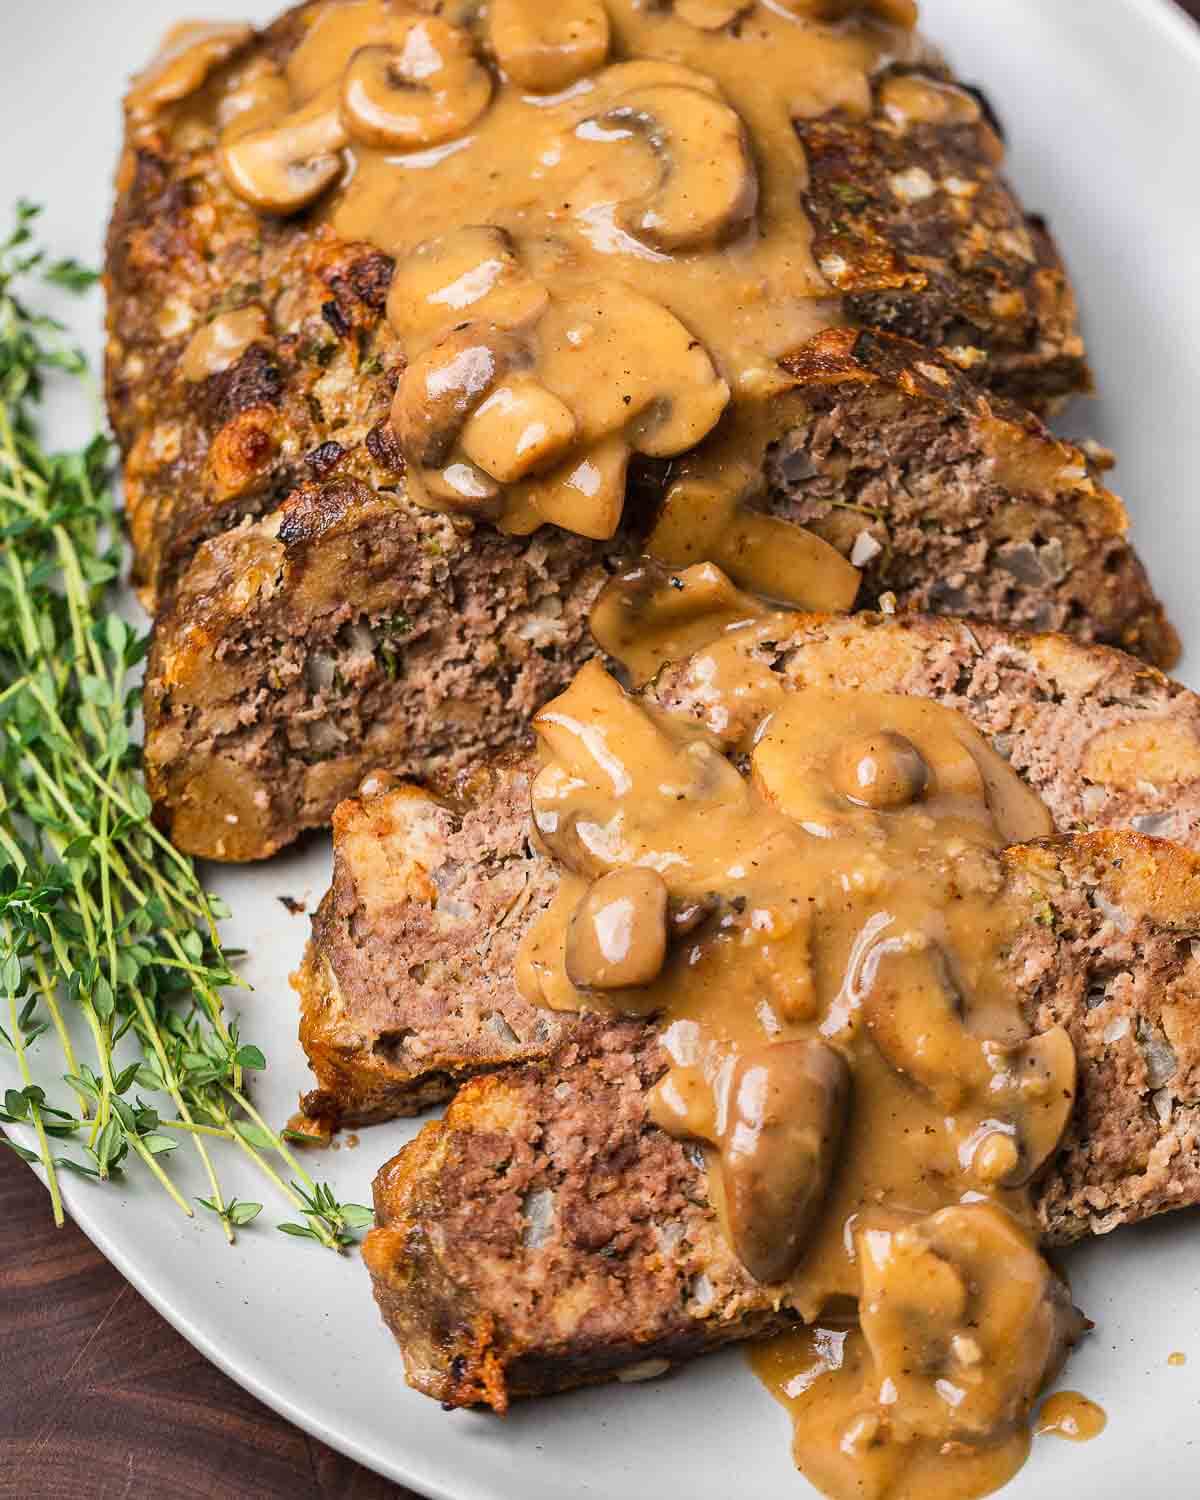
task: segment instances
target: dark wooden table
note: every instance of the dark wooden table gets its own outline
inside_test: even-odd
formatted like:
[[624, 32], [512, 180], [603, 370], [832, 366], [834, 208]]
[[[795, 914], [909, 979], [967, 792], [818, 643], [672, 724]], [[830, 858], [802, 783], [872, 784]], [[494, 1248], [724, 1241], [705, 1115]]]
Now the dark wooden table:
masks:
[[286, 1422], [235, 1385], [178, 1335], [103, 1258], [74, 1224], [55, 1230], [41, 1184], [11, 1152], [0, 1149], [0, 1498], [14, 1500], [277, 1500], [417, 1500], [409, 1493], [350, 1462]]
[[[55, 1231], [40, 1183], [10, 1152], [0, 1149], [0, 1500], [184, 1500], [191, 1496], [243, 1500], [417, 1500], [409, 1493], [365, 1470], [288, 1424], [216, 1370], [151, 1309], [72, 1224]], [[1179, 0], [1184, 9], [1200, 20], [1200, 0]]]

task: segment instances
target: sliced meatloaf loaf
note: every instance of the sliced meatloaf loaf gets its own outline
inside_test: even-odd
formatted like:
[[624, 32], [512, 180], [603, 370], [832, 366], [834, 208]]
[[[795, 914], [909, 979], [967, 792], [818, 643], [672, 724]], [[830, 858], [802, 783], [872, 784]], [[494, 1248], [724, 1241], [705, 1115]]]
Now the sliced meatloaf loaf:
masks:
[[[215, 858], [261, 858], [327, 817], [362, 769], [385, 760], [410, 773], [515, 741], [526, 703], [562, 687], [587, 647], [583, 618], [614, 549], [547, 530], [530, 539], [502, 538], [486, 525], [432, 517], [407, 498], [402, 458], [386, 417], [403, 364], [384, 312], [395, 263], [367, 243], [342, 241], [310, 212], [283, 219], [254, 212], [231, 192], [216, 162], [220, 97], [282, 66], [328, 0], [297, 7], [260, 35], [232, 31], [185, 80], [140, 87], [132, 97], [107, 260], [109, 409], [125, 458], [129, 518], [143, 597], [161, 606], [147, 679], [147, 769], [163, 823], [188, 851]], [[830, 316], [929, 341], [928, 353], [900, 340], [822, 342], [793, 361], [793, 385], [774, 414], [767, 502], [780, 514], [812, 525], [867, 566], [865, 603], [891, 590], [903, 604], [957, 608], [1120, 643], [1161, 664], [1171, 659], [1174, 642], [1124, 535], [1125, 515], [1080, 454], [981, 394], [990, 384], [1042, 409], [1089, 382], [1067, 277], [1044, 231], [1025, 215], [1000, 174], [996, 135], [985, 114], [930, 61], [940, 115], [909, 73], [892, 69], [873, 80], [870, 116], [858, 123], [832, 117], [799, 125], [811, 160], [808, 203], [826, 276], [843, 297]], [[631, 529], [644, 539], [662, 489], [662, 467], [640, 473]], [[445, 687], [455, 700], [444, 719], [427, 710]], [[481, 613], [494, 586], [495, 629], [486, 633]]]
[[[306, 828], [323, 824], [365, 771], [382, 763], [412, 776], [511, 744], [522, 734], [529, 709], [561, 688], [592, 649], [586, 619], [598, 588], [656, 514], [653, 492], [641, 497], [642, 526], [604, 544], [548, 529], [520, 539], [411, 506], [399, 491], [378, 489], [380, 443], [344, 456], [332, 476], [300, 486], [276, 512], [203, 543], [160, 613], [146, 678], [146, 763], [152, 792], [180, 847], [205, 856], [244, 860], [268, 855]], [[862, 603], [892, 592], [901, 608], [967, 610], [999, 623], [1066, 629], [1085, 640], [1115, 641], [1157, 663], [1173, 661], [1176, 640], [1125, 537], [1125, 512], [1078, 450], [1058, 442], [1031, 416], [985, 396], [944, 360], [896, 338], [838, 330], [818, 338], [792, 361], [796, 387], [777, 403], [781, 435], [767, 459], [772, 511], [810, 526], [865, 567]], [[672, 563], [689, 563], [694, 526], [668, 509], [650, 540], [679, 532], [684, 545], [670, 548]]]
[[[557, 874], [528, 842], [530, 760], [515, 756], [427, 790], [404, 786], [342, 804], [334, 818], [334, 881], [313, 919], [313, 938], [294, 982], [302, 999], [301, 1037], [318, 1082], [303, 1102], [308, 1115], [327, 1124], [359, 1124], [420, 1110], [477, 1072], [548, 1055], [562, 1035], [564, 1016], [532, 1006], [518, 994], [511, 967], [522, 934], [553, 896]], [[1200, 697], [1121, 653], [1052, 635], [1021, 636], [945, 618], [782, 616], [779, 640], [755, 648], [790, 686], [906, 693], [931, 698], [963, 712], [1039, 793], [1062, 831], [1133, 826], [1200, 851]], [[686, 663], [664, 669], [647, 692], [672, 711], [705, 716], [704, 680]]]
[[[697, 1155], [650, 1123], [645, 1094], [667, 1066], [652, 1028], [635, 1022], [603, 1023], [594, 1018], [575, 1023], [548, 1057], [469, 1082], [446, 1113], [382, 1168], [374, 1184], [377, 1224], [363, 1247], [379, 1306], [403, 1349], [409, 1384], [447, 1404], [505, 1407], [510, 1399], [616, 1378], [637, 1379], [728, 1342], [773, 1332], [792, 1321], [788, 1283], [760, 1284], [746, 1272], [724, 1239]], [[1031, 917], [1011, 956], [1011, 974], [1036, 1029], [1062, 1024], [1070, 1033], [1080, 1065], [1076, 1114], [1033, 1196], [1044, 1240], [1054, 1246], [1200, 1200], [1200, 959], [1193, 950], [1200, 925], [1200, 858], [1178, 847], [1132, 832], [1064, 837], [1007, 851], [1008, 875]]]
[[902, 609], [966, 615], [1013, 629], [1067, 632], [1081, 639], [1113, 644], [1168, 670], [1178, 658], [1178, 641], [1128, 540], [1125, 507], [1102, 483], [1101, 473], [1082, 449], [1056, 440], [1035, 416], [982, 390], [950, 361], [906, 340], [839, 328], [819, 336], [785, 362], [797, 385], [781, 400], [788, 426], [764, 454], [768, 502], [772, 512], [813, 530], [863, 568], [857, 608], [874, 608], [889, 591]]

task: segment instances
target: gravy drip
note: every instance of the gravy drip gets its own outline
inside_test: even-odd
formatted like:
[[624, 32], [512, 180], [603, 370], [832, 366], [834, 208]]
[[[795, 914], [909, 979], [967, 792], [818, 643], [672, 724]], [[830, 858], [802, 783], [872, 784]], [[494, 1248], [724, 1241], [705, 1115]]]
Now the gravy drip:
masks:
[[1103, 1408], [1077, 1391], [1059, 1391], [1050, 1396], [1041, 1409], [1035, 1430], [1038, 1435], [1054, 1435], [1075, 1442], [1085, 1442], [1093, 1440], [1103, 1432], [1107, 1424], [1107, 1416]]
[[[918, 62], [929, 54], [914, 32], [912, 0], [748, 0], [555, 0], [495, 0], [424, 7], [380, 0], [344, 0], [316, 11], [285, 72], [241, 91], [222, 135], [221, 164], [234, 190], [265, 213], [291, 213], [310, 205], [341, 237], [370, 241], [398, 261], [387, 312], [407, 360], [392, 410], [414, 500], [427, 507], [488, 518], [507, 531], [527, 534], [545, 521], [596, 539], [612, 536], [621, 518], [631, 456], [665, 459], [686, 455], [651, 547], [670, 563], [710, 556], [744, 584], [808, 608], [849, 608], [859, 574], [829, 545], [796, 527], [740, 507], [761, 485], [761, 456], [780, 422], [767, 403], [794, 382], [777, 361], [841, 318], [840, 303], [814, 263], [802, 196], [808, 168], [792, 121], [836, 111], [857, 119], [871, 112], [871, 79], [893, 62]], [[913, 79], [909, 92], [945, 88]]]
[[[1005, 968], [1005, 953], [1030, 915], [1007, 885], [1003, 848], [1053, 831], [1047, 810], [961, 715], [927, 700], [872, 693], [785, 689], [756, 649], [789, 633], [792, 617], [764, 612], [708, 566], [672, 582], [643, 571], [615, 583], [596, 611], [600, 637], [611, 651], [634, 641], [630, 664], [640, 677], [700, 632], [696, 601], [708, 594], [715, 620], [688, 673], [705, 694], [704, 723], [632, 697], [595, 661], [534, 720], [544, 762], [531, 791], [536, 834], [562, 869], [557, 897], [527, 938], [517, 964], [522, 993], [547, 1007], [654, 1017], [668, 1067], [649, 1098], [652, 1118], [666, 1131], [705, 1150], [712, 1198], [737, 1258], [812, 1327], [755, 1357], [761, 1373], [797, 1414], [796, 1461], [831, 1496], [951, 1497], [986, 1493], [1018, 1467], [1028, 1447], [1030, 1409], [1081, 1328], [1064, 1286], [1038, 1252], [1026, 1184], [1056, 1148], [1074, 1102], [1075, 1051], [1062, 1028], [1032, 1036]], [[819, 1349], [821, 1315], [855, 1305], [859, 1313], [836, 1368]]]

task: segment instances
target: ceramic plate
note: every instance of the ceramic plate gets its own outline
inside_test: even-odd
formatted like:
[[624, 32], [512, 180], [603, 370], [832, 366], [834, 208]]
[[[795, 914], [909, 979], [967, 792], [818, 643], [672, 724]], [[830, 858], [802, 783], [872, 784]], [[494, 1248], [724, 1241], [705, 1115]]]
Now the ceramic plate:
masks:
[[[183, 1334], [255, 1395], [336, 1448], [430, 1496], [467, 1500], [550, 1500], [589, 1495], [645, 1500], [686, 1490], [691, 1500], [727, 1500], [734, 1491], [768, 1500], [811, 1493], [790, 1465], [787, 1418], [758, 1385], [737, 1352], [712, 1357], [658, 1384], [592, 1391], [523, 1406], [504, 1421], [473, 1413], [450, 1414], [404, 1387], [400, 1357], [377, 1318], [362, 1264], [275, 1233], [273, 1204], [230, 1250], [213, 1221], [188, 1221], [140, 1177], [105, 1191], [73, 1180], [64, 1184], [69, 1211], [102, 1250]], [[1200, 509], [1194, 498], [1200, 467], [1200, 34], [1164, 0], [1006, 0], [999, 4], [924, 0], [925, 26], [967, 78], [983, 82], [1011, 131], [1011, 170], [1028, 204], [1048, 210], [1078, 285], [1101, 396], [1066, 414], [1064, 432], [1096, 436], [1121, 454], [1116, 486], [1127, 498], [1140, 551], [1187, 644], [1183, 677], [1200, 687]], [[1108, 1431], [1087, 1447], [1044, 1440], [1005, 1498], [1195, 1493], [1194, 1427], [1200, 1393], [1200, 1217], [1188, 1212], [1077, 1250], [1069, 1265], [1077, 1297], [1099, 1326], [1069, 1365], [1069, 1380], [1108, 1408]], [[188, 0], [45, 1], [9, 4], [2, 20], [4, 80], [0, 101], [0, 206], [22, 193], [46, 203], [45, 233], [54, 251], [96, 261], [109, 205], [123, 83], [170, 23], [193, 12]], [[259, 1103], [275, 1121], [286, 1118], [307, 1076], [286, 976], [300, 957], [308, 923], [280, 905], [280, 894], [315, 902], [328, 880], [328, 843], [323, 838], [262, 868], [212, 871], [212, 882], [235, 910], [227, 940], [249, 950], [243, 1027], [271, 1059]], [[404, 1125], [363, 1131], [360, 1146], [328, 1153], [321, 1162], [342, 1198], [368, 1202], [372, 1173], [412, 1132]], [[206, 0], [206, 14], [266, 20], [273, 0]], [[98, 351], [98, 302], [71, 309], [82, 339]], [[225, 1187], [247, 1198], [270, 1196], [230, 1162]], [[183, 1150], [175, 1169], [189, 1195], [204, 1191]], [[69, 441], [76, 414], [64, 412], [58, 439]], [[16, 1081], [10, 1060], [0, 1059], [0, 1085]], [[1176, 1348], [1191, 1356], [1183, 1369], [1166, 1364]]]

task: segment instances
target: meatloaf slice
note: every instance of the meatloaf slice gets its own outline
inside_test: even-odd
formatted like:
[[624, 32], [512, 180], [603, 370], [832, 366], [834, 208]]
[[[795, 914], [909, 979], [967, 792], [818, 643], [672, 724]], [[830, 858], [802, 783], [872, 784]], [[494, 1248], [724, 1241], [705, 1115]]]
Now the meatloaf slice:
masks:
[[[512, 962], [523, 933], [553, 896], [557, 875], [528, 843], [530, 760], [515, 756], [435, 789], [398, 788], [343, 804], [334, 816], [334, 881], [313, 918], [313, 936], [294, 983], [301, 996], [301, 1038], [318, 1081], [303, 1108], [323, 1125], [360, 1124], [421, 1110], [475, 1073], [548, 1054], [561, 1037], [564, 1017], [525, 1002], [512, 979]], [[1018, 636], [945, 618], [782, 616], [780, 637], [758, 651], [790, 687], [860, 688], [930, 697], [965, 713], [1045, 800], [1061, 830], [1135, 826], [1200, 850], [1200, 698], [1122, 653], [1053, 636]], [[686, 663], [665, 669], [648, 691], [664, 708], [704, 717], [704, 684]]]
[[[409, 1384], [447, 1404], [506, 1407], [510, 1399], [616, 1378], [641, 1379], [722, 1344], [769, 1333], [794, 1320], [787, 1285], [754, 1282], [724, 1241], [697, 1157], [648, 1121], [645, 1093], [667, 1065], [651, 1026], [581, 1021], [548, 1058], [475, 1080], [462, 1088], [449, 1110], [381, 1169], [374, 1184], [377, 1225], [363, 1245], [380, 1309], [402, 1347]], [[1030, 923], [1012, 955], [1011, 973], [1036, 1027], [1062, 1023], [1071, 1035], [1081, 1067], [1076, 1115], [1034, 1195], [1045, 1243], [1059, 1245], [1200, 1200], [1200, 960], [1192, 950], [1200, 924], [1200, 858], [1175, 846], [1134, 832], [1065, 837], [1007, 851], [1016, 894], [1030, 903]]]
[[950, 360], [903, 339], [839, 328], [817, 337], [784, 362], [798, 384], [781, 402], [781, 438], [763, 455], [771, 511], [813, 530], [864, 568], [857, 606], [871, 608], [890, 592], [901, 609], [968, 615], [1013, 629], [1053, 630], [1119, 646], [1165, 669], [1178, 658], [1178, 641], [1127, 538], [1128, 517], [1084, 450], [1057, 440], [1032, 414], [980, 389]]
[[[106, 259], [108, 305], [107, 390], [110, 417], [123, 453], [137, 577], [147, 600], [166, 594], [200, 541], [274, 508], [302, 479], [320, 476], [363, 443], [386, 415], [401, 364], [384, 312], [394, 261], [365, 244], [342, 241], [319, 222], [320, 208], [284, 219], [256, 213], [231, 191], [217, 163], [222, 100], [230, 87], [244, 89], [285, 63], [330, 0], [308, 0], [259, 33], [247, 32], [193, 89], [131, 95]], [[1090, 384], [1066, 271], [1039, 221], [1028, 218], [999, 169], [996, 135], [965, 92], [945, 93], [947, 119], [922, 119], [896, 101], [904, 82], [885, 72], [873, 81], [872, 114], [859, 125], [832, 116], [800, 127], [812, 167], [808, 204], [827, 275], [846, 300], [831, 319], [877, 326], [947, 347], [979, 376], [1039, 407]], [[255, 335], [234, 363], [201, 378], [184, 354], [214, 319], [232, 314], [260, 320]], [[931, 87], [939, 90], [949, 75], [931, 60]]]
[[370, 767], [392, 763], [417, 776], [458, 766], [516, 738], [536, 707], [561, 688], [592, 649], [586, 627], [588, 609], [607, 574], [595, 543], [546, 530], [520, 540], [424, 511], [349, 476], [303, 486], [269, 519], [234, 529], [202, 546], [155, 630], [145, 686], [145, 763], [149, 788], [176, 844], [191, 853], [232, 861], [265, 857], [309, 827], [323, 825]]

